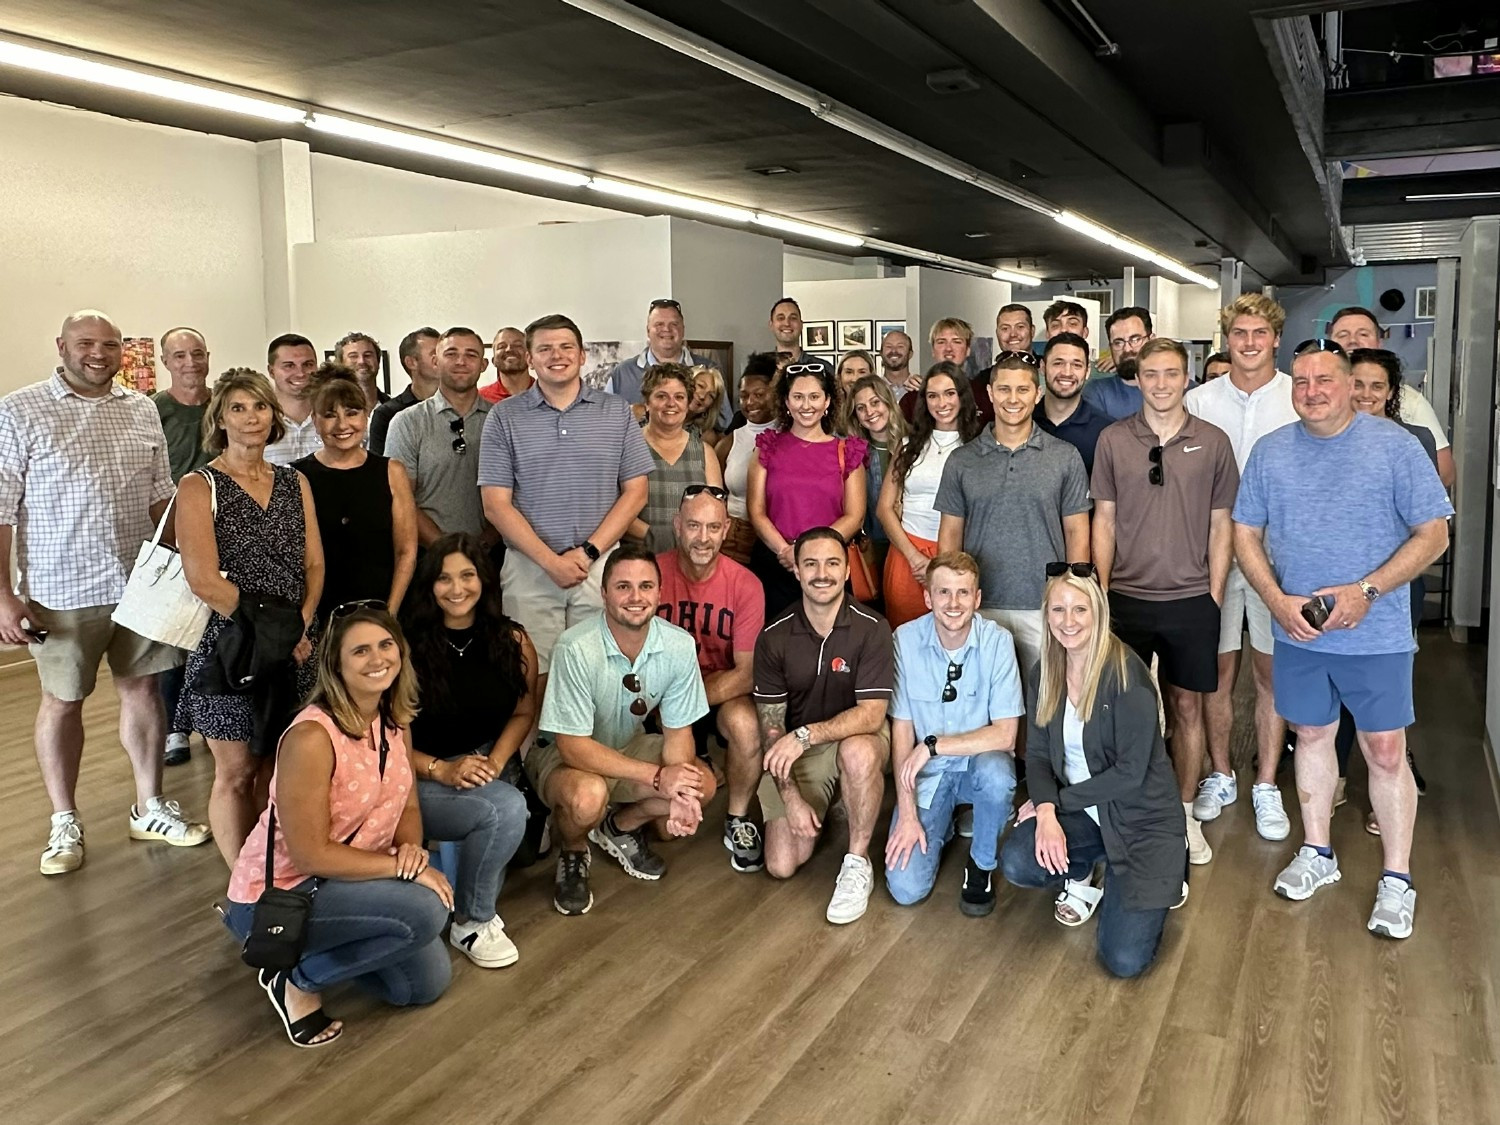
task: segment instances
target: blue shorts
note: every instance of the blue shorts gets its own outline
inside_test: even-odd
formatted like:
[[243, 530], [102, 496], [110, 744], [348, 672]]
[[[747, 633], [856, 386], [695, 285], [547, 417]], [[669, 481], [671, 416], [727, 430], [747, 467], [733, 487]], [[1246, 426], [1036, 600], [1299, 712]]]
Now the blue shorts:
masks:
[[1274, 647], [1272, 673], [1274, 703], [1277, 713], [1293, 725], [1324, 726], [1338, 722], [1340, 703], [1352, 713], [1358, 731], [1377, 732], [1407, 728], [1415, 722], [1412, 679], [1413, 652], [1366, 655], [1328, 654], [1276, 640]]

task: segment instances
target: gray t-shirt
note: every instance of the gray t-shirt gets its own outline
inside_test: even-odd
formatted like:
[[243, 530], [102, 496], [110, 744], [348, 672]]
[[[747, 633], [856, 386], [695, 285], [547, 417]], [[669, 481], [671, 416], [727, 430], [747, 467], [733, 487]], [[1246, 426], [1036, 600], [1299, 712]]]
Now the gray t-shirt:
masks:
[[203, 448], [202, 424], [207, 404], [193, 406], [181, 404], [165, 389], [152, 395], [166, 438], [172, 481], [177, 482], [183, 476], [208, 463], [213, 457]]
[[465, 532], [479, 536], [486, 527], [477, 480], [484, 426], [492, 404], [479, 396], [460, 426], [463, 439], [459, 444], [458, 414], [440, 391], [392, 418], [386, 441], [386, 456], [402, 463], [411, 478], [416, 507], [428, 516], [444, 533]]
[[[1282, 591], [1300, 597], [1310, 596], [1315, 589], [1360, 581], [1391, 558], [1419, 524], [1453, 515], [1454, 510], [1432, 464], [1419, 443], [1396, 422], [1359, 413], [1341, 433], [1324, 439], [1310, 435], [1300, 421], [1283, 427], [1257, 440], [1243, 473], [1233, 515], [1236, 524], [1266, 529], [1266, 546]], [[1334, 654], [1367, 655], [1407, 652], [1414, 650], [1407, 586], [1383, 592], [1355, 629], [1334, 629], [1308, 643], [1292, 641], [1277, 622], [1272, 625], [1276, 642]]]
[[997, 444], [991, 427], [949, 457], [934, 505], [939, 512], [961, 517], [965, 520], [963, 549], [976, 557], [981, 571], [982, 603], [985, 608], [1039, 610], [1046, 582], [1046, 564], [1066, 560], [1062, 518], [1090, 511], [1088, 482], [1080, 454], [1072, 444], [1047, 434], [1035, 424], [1027, 442], [1014, 451]]

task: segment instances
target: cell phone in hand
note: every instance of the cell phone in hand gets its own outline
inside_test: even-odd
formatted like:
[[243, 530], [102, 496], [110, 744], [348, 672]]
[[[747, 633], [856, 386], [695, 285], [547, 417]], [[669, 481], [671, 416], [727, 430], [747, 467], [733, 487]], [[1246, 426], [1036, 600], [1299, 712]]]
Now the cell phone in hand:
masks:
[[1330, 594], [1311, 598], [1303, 604], [1300, 611], [1305, 620], [1315, 629], [1322, 631], [1335, 603], [1335, 599]]

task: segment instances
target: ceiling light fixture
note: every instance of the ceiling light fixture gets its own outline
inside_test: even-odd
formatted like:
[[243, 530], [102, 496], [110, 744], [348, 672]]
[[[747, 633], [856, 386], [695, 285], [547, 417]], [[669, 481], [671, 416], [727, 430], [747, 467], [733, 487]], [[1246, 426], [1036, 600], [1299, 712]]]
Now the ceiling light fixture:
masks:
[[753, 217], [755, 223], [768, 228], [853, 248], [865, 245], [866, 241], [863, 237], [837, 230], [761, 212], [756, 212]]
[[1409, 202], [1424, 201], [1448, 201], [1470, 199], [1500, 198], [1500, 191], [1485, 191], [1462, 192], [1446, 193], [1410, 194], [1405, 196], [1405, 201]]
[[664, 190], [596, 176], [589, 179], [587, 186], [600, 192], [640, 202], [659, 205], [671, 209], [685, 211], [736, 223], [751, 223], [755, 214], [750, 210]]
[[995, 279], [1010, 282], [1026, 286], [1036, 286], [1041, 284], [1043, 279], [1039, 277], [1021, 272], [1002, 268], [993, 270], [990, 275]]
[[129, 92], [148, 95], [184, 104], [289, 124], [301, 122], [307, 113], [303, 108], [252, 97], [197, 83], [179, 80], [94, 61], [55, 51], [38, 49], [10, 41], [0, 41], [0, 64], [58, 77], [77, 80]]
[[1071, 212], [1063, 211], [1053, 217], [1057, 222], [1077, 232], [1129, 255], [1153, 264], [1183, 279], [1216, 290], [1220, 287], [1218, 280], [1197, 272], [1177, 261]]

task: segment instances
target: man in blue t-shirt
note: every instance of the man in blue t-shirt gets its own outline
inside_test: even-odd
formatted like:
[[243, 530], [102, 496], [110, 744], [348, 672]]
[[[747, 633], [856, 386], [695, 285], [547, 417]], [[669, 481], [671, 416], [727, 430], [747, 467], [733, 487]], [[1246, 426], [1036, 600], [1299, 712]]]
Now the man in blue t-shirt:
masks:
[[1370, 799], [1382, 831], [1384, 869], [1368, 929], [1387, 937], [1410, 936], [1416, 897], [1409, 872], [1417, 793], [1405, 754], [1405, 728], [1414, 721], [1408, 583], [1446, 550], [1452, 506], [1431, 463], [1415, 438], [1393, 422], [1354, 411], [1349, 356], [1333, 341], [1311, 340], [1297, 347], [1292, 370], [1292, 402], [1300, 421], [1271, 432], [1256, 442], [1245, 468], [1233, 515], [1236, 553], [1243, 573], [1271, 611], [1274, 623], [1273, 688], [1276, 709], [1299, 734], [1295, 765], [1305, 842], [1273, 884], [1277, 894], [1299, 901], [1341, 877], [1329, 840], [1337, 768], [1334, 745], [1341, 703], [1353, 714], [1368, 768]]

